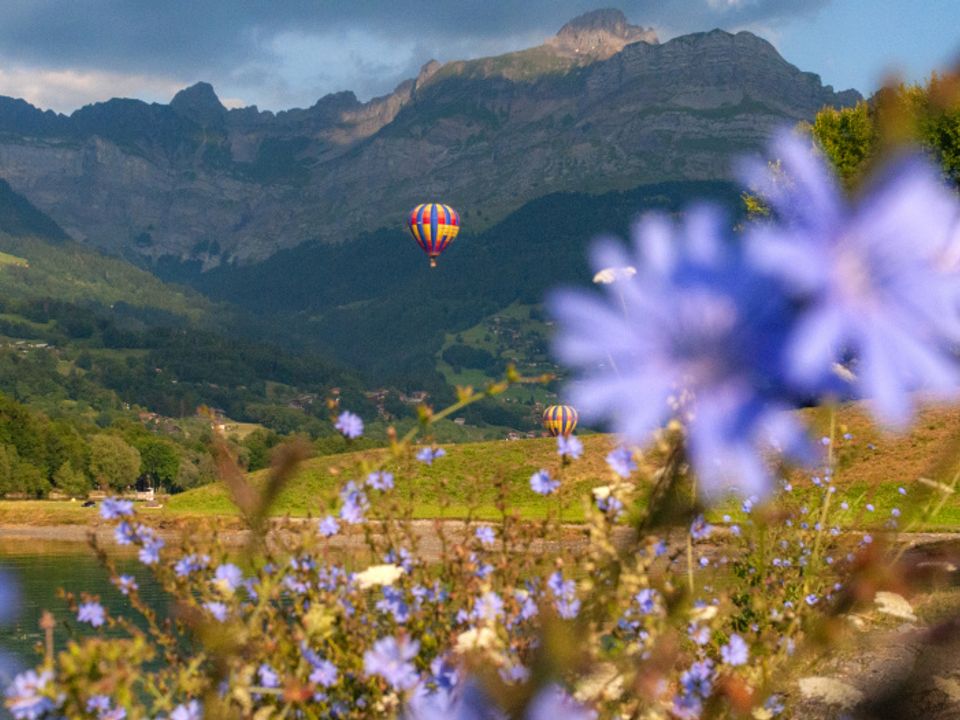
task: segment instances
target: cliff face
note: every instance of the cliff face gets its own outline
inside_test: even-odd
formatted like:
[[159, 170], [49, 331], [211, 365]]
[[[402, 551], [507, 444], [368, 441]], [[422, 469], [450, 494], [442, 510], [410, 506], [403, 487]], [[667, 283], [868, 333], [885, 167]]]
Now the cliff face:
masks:
[[252, 262], [309, 239], [339, 241], [383, 225], [400, 224], [409, 207], [426, 199], [442, 199], [460, 209], [467, 224], [479, 229], [535, 197], [559, 190], [600, 191], [674, 179], [710, 180], [728, 177], [731, 157], [759, 147], [775, 127], [811, 117], [822, 105], [850, 105], [860, 97], [855, 91], [837, 92], [786, 62], [769, 43], [751, 34], [716, 31], [684, 36], [659, 45], [653, 31], [629, 25], [618, 11], [597, 11], [569, 23], [545, 45], [505, 56], [443, 65], [432, 62], [391, 94], [362, 104], [351, 92], [328, 95], [309, 108], [272, 113], [250, 108], [226, 110], [209, 84], [201, 83], [178, 93], [169, 106], [117, 99], [85, 107], [68, 117], [40, 111], [19, 100], [0, 98], [0, 176], [73, 236], [110, 251], [201, 260], [207, 268], [228, 260]]

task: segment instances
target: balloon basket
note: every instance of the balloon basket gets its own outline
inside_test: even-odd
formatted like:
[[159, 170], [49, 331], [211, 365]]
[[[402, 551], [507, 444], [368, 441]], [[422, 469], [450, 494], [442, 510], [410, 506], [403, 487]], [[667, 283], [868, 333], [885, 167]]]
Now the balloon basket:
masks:
[[436, 258], [432, 257], [429, 260], [429, 265], [432, 269], [433, 268], [437, 267], [437, 263]]

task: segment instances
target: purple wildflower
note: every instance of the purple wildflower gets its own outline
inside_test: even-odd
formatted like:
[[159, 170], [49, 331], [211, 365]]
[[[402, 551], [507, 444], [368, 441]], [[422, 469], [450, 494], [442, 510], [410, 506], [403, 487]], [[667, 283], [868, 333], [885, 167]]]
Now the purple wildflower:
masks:
[[366, 481], [367, 486], [380, 491], [387, 491], [393, 489], [394, 485], [394, 477], [392, 473], [384, 471], [376, 471], [369, 474]]
[[114, 520], [123, 517], [129, 517], [134, 514], [132, 501], [110, 497], [108, 497], [101, 502], [100, 511], [100, 516], [105, 520]]
[[127, 575], [122, 575], [115, 579], [115, 583], [118, 589], [123, 595], [127, 595], [138, 590], [139, 588], [138, 584], [133, 576]]
[[721, 656], [724, 663], [731, 666], [739, 666], [747, 663], [749, 659], [749, 649], [746, 643], [740, 635], [736, 634], [732, 634], [729, 639], [728, 643], [720, 648]]
[[141, 562], [146, 565], [152, 565], [159, 562], [159, 552], [165, 544], [165, 541], [161, 538], [149, 536], [143, 540], [143, 544], [139, 551], [138, 556]]
[[659, 595], [656, 590], [648, 588], [644, 588], [637, 593], [634, 598], [642, 614], [650, 614], [655, 612], [657, 608], [657, 604]]
[[90, 601], [82, 604], [78, 607], [77, 620], [80, 622], [86, 622], [95, 627], [99, 627], [103, 625], [105, 621], [105, 612], [103, 607], [97, 602]]
[[596, 712], [580, 704], [565, 691], [557, 685], [547, 685], [533, 699], [527, 709], [526, 719], [531, 720], [594, 720], [597, 716]]
[[356, 439], [363, 435], [364, 428], [364, 424], [361, 418], [357, 415], [349, 411], [345, 411], [339, 415], [334, 427], [348, 439]]
[[445, 449], [441, 448], [424, 447], [417, 453], [416, 457], [418, 461], [429, 466], [432, 465], [433, 461], [446, 455]]
[[576, 436], [572, 435], [566, 436], [562, 435], [558, 435], [556, 439], [557, 441], [557, 451], [560, 456], [572, 459], [578, 459], [582, 456], [583, 450], [582, 442]]
[[702, 646], [708, 643], [711, 637], [711, 631], [708, 626], [696, 624], [691, 624], [688, 630], [688, 635], [695, 644]]
[[228, 608], [224, 603], [216, 601], [213, 601], [204, 603], [204, 607], [218, 622], [226, 622], [228, 615]]
[[533, 474], [530, 479], [530, 486], [533, 491], [541, 495], [550, 495], [556, 491], [560, 486], [560, 482], [551, 479], [549, 473], [545, 470], [541, 469]]
[[690, 529], [690, 533], [693, 540], [703, 540], [709, 538], [713, 530], [713, 527], [707, 523], [703, 515], [699, 515], [692, 524]]
[[115, 540], [118, 545], [129, 545], [133, 543], [136, 538], [136, 534], [134, 528], [126, 521], [121, 521], [114, 530], [114, 534]]
[[215, 584], [223, 587], [232, 592], [236, 590], [243, 582], [243, 573], [241, 569], [232, 563], [224, 563], [217, 567], [214, 577]]
[[349, 481], [341, 491], [340, 496], [343, 503], [340, 512], [340, 519], [350, 524], [357, 524], [363, 521], [365, 511], [369, 508], [369, 504], [366, 496], [357, 484], [353, 481]]
[[338, 671], [336, 666], [331, 662], [325, 659], [318, 658], [310, 661], [313, 668], [309, 677], [309, 681], [325, 688], [332, 687], [338, 680]]
[[562, 574], [559, 570], [553, 573], [548, 580], [547, 585], [554, 595], [554, 607], [560, 617], [566, 619], [572, 619], [576, 617], [580, 608], [580, 602], [576, 595], [576, 583], [572, 580], [565, 580]]
[[703, 712], [703, 704], [701, 699], [693, 695], [683, 694], [674, 697], [670, 712], [678, 720], [699, 720]]
[[495, 531], [489, 526], [481, 526], [476, 529], [475, 536], [483, 545], [491, 545], [495, 542], [496, 536]]
[[712, 683], [714, 672], [713, 661], [708, 659], [692, 663], [690, 668], [683, 673], [680, 678], [681, 687], [683, 688], [684, 694], [703, 698], [707, 698], [710, 694], [712, 690]]
[[648, 216], [635, 227], [635, 258], [609, 243], [596, 247], [593, 264], [598, 267], [633, 265], [639, 269], [637, 276], [605, 287], [605, 300], [581, 290], [555, 295], [550, 304], [560, 324], [556, 349], [561, 361], [580, 370], [580, 378], [571, 385], [571, 398], [585, 419], [605, 420], [626, 442], [646, 444], [653, 432], [675, 417], [687, 423], [687, 450], [704, 496], [715, 497], [728, 489], [760, 494], [769, 491], [770, 473], [763, 454], [772, 448], [797, 457], [808, 444], [799, 422], [784, 411], [794, 406], [782, 372], [784, 343], [794, 311], [777, 282], [753, 269], [736, 244], [726, 241], [724, 220], [709, 208], [693, 208], [678, 228], [665, 216]]
[[381, 677], [395, 690], [409, 690], [417, 684], [419, 677], [414, 666], [411, 661], [415, 658], [419, 650], [419, 643], [405, 638], [398, 639], [388, 636], [375, 642], [373, 648], [364, 653], [364, 671], [368, 676], [377, 675]]
[[185, 577], [192, 573], [204, 568], [208, 566], [210, 559], [208, 556], [204, 555], [189, 554], [180, 558], [174, 566], [174, 572], [179, 577]]
[[637, 465], [633, 458], [633, 453], [625, 447], [619, 446], [606, 456], [606, 461], [609, 467], [618, 475], [623, 478], [629, 478], [633, 471], [637, 470]]
[[483, 620], [493, 622], [502, 616], [504, 605], [500, 596], [495, 591], [487, 591], [476, 599], [471, 617], [476, 620]]
[[170, 716], [170, 720], [203, 720], [203, 716], [202, 707], [197, 700], [191, 700], [186, 704], [178, 705], [172, 712]]
[[46, 716], [55, 710], [56, 705], [52, 699], [44, 695], [48, 685], [53, 678], [53, 674], [49, 669], [38, 674], [35, 670], [29, 670], [16, 676], [10, 686], [5, 689], [6, 701], [6, 706], [16, 720], [35, 720]]
[[326, 538], [337, 534], [340, 530], [338, 520], [331, 515], [328, 515], [318, 523], [318, 531], [321, 536]]
[[960, 338], [960, 319], [956, 313], [957, 277], [939, 267], [960, 211], [960, 204], [939, 178], [935, 169], [918, 155], [904, 157], [886, 169], [852, 207], [825, 163], [800, 137], [784, 132], [773, 145], [773, 153], [780, 159], [787, 182], [782, 182], [759, 161], [746, 166], [743, 175], [770, 203], [779, 217], [776, 223], [757, 224], [750, 231], [746, 242], [753, 263], [787, 284], [792, 295], [803, 304], [803, 314], [788, 339], [787, 366], [791, 380], [813, 393], [833, 392], [837, 386], [834, 364], [853, 357], [854, 385], [861, 396], [874, 400], [872, 411], [881, 422], [903, 428], [912, 412], [911, 391], [922, 389], [948, 396], [955, 393], [960, 379], [952, 349]]
[[266, 688], [276, 688], [280, 686], [280, 680], [278, 675], [274, 669], [267, 663], [263, 663], [259, 667], [257, 671], [258, 678], [261, 685]]

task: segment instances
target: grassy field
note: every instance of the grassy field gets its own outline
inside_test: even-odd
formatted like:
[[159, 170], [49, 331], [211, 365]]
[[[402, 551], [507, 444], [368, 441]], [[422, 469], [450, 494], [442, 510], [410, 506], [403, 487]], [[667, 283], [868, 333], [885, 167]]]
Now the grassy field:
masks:
[[[529, 476], [542, 467], [555, 474], [560, 466], [552, 438], [447, 445], [448, 454], [429, 468], [411, 459], [388, 462], [387, 468], [397, 476], [397, 488], [391, 496], [409, 507], [416, 518], [498, 517], [498, 498], [526, 518], [539, 518], [562, 505], [564, 520], [574, 522], [583, 519], [583, 499], [592, 487], [609, 483], [612, 479], [604, 459], [614, 444], [609, 435], [584, 436], [585, 456], [563, 469], [561, 498], [543, 498], [529, 490]], [[960, 411], [954, 408], [929, 408], [921, 414], [911, 433], [899, 436], [885, 433], [873, 426], [860, 408], [842, 408], [837, 417], [838, 484], [844, 497], [858, 499], [860, 509], [869, 502], [876, 506], [873, 512], [851, 509], [845, 522], [854, 527], [881, 527], [894, 507], [904, 508], [905, 518], [909, 501], [919, 493], [918, 479], [922, 476], [949, 483], [960, 461]], [[362, 479], [366, 471], [388, 457], [383, 449], [314, 458], [306, 462], [278, 499], [275, 513], [300, 516], [325, 514], [337, 505], [337, 490], [345, 479]], [[162, 523], [173, 523], [185, 518], [234, 515], [234, 510], [224, 487], [212, 484], [170, 497], [162, 509], [145, 511]], [[41, 501], [4, 501], [0, 503], [0, 524], [75, 524], [88, 522], [96, 513], [73, 502]], [[960, 497], [950, 496], [939, 515], [921, 529], [960, 529]], [[814, 471], [793, 471], [790, 476], [800, 500], [817, 491], [811, 481]], [[820, 410], [806, 414], [816, 432], [825, 434], [829, 425], [829, 412]], [[713, 511], [713, 516], [738, 515], [734, 505]], [[908, 490], [906, 499], [899, 492], [900, 486]], [[647, 475], [657, 460], [650, 458]], [[254, 473], [255, 482], [264, 473]]]
[[19, 257], [4, 252], [0, 252], [0, 267], [6, 266], [29, 267], [28, 261], [24, 258]]

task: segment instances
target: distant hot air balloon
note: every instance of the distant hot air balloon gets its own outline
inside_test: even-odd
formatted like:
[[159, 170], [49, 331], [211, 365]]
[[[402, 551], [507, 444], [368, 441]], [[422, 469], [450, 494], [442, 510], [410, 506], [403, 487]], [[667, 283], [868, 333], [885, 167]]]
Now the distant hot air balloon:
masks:
[[562, 435], [567, 437], [574, 432], [578, 422], [578, 412], [573, 407], [564, 405], [553, 405], [546, 408], [543, 413], [542, 420], [544, 428], [554, 436]]
[[445, 251], [448, 246], [458, 235], [460, 228], [460, 215], [448, 205], [436, 203], [427, 203], [416, 206], [410, 213], [408, 224], [411, 234], [422, 249], [430, 258], [430, 267], [436, 267], [436, 258]]

